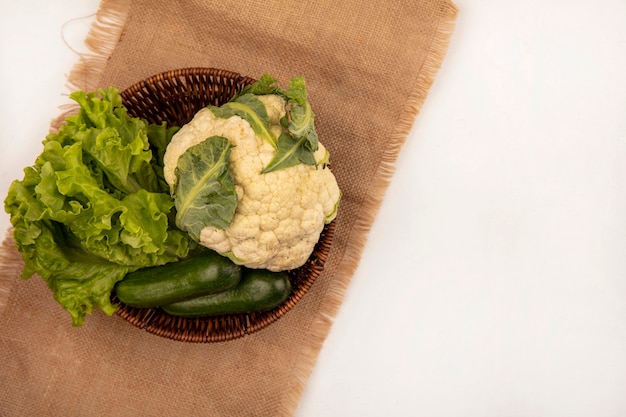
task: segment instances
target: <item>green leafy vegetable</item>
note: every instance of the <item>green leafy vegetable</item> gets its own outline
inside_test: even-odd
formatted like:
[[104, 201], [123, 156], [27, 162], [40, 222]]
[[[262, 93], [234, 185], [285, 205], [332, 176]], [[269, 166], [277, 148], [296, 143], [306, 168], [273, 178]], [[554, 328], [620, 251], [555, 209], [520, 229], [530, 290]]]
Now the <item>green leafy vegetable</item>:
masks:
[[254, 83], [248, 85], [244, 87], [240, 93], [233, 96], [232, 100], [237, 100], [240, 96], [248, 94], [259, 95], [275, 94], [279, 94], [284, 95], [285, 91], [280, 87], [276, 85], [277, 80], [268, 74], [264, 74]]
[[228, 226], [234, 214], [237, 204], [237, 196], [233, 181], [228, 171], [228, 160], [232, 146], [226, 138], [219, 136], [213, 136], [187, 149], [178, 159], [177, 170], [185, 175], [179, 175], [179, 179], [175, 193], [175, 199], [177, 211], [176, 222], [177, 226], [188, 233], [195, 241], [199, 240], [201, 230], [207, 226], [211, 226], [222, 229]]
[[73, 326], [82, 325], [85, 317], [95, 306], [110, 315], [116, 310], [109, 300], [113, 286], [129, 272], [143, 267], [164, 264], [186, 256], [190, 247], [189, 237], [183, 232], [170, 226], [168, 217], [175, 206], [162, 172], [162, 154], [175, 129], [149, 124], [144, 120], [128, 116], [116, 89], [111, 88], [92, 93], [76, 92], [70, 96], [81, 106], [78, 114], [68, 117], [57, 133], [49, 134], [43, 142], [43, 150], [33, 165], [24, 169], [24, 179], [12, 183], [5, 201], [5, 209], [11, 216], [16, 244], [25, 261], [23, 279], [37, 273], [45, 280], [57, 301], [71, 314]]
[[169, 190], [169, 186], [166, 181], [163, 174], [164, 158], [167, 148], [174, 134], [181, 128], [177, 126], [168, 127], [164, 121], [161, 125], [150, 124], [147, 128], [147, 134], [150, 146], [152, 148], [153, 158], [150, 166], [155, 172], [158, 177], [160, 184], [160, 190]]
[[[275, 156], [264, 169], [263, 173], [270, 172], [300, 164], [317, 165], [314, 155], [318, 148], [318, 138], [314, 124], [315, 117], [307, 98], [306, 84], [304, 77], [295, 77], [290, 80], [288, 91], [283, 89], [276, 85], [277, 80], [265, 73], [257, 82], [247, 86], [227, 103], [220, 107], [210, 107], [216, 116], [225, 118], [238, 115], [249, 122], [255, 133], [276, 148]], [[270, 131], [270, 121], [262, 102], [254, 96], [276, 94], [286, 99], [287, 115], [281, 120], [282, 132], [276, 140]]]

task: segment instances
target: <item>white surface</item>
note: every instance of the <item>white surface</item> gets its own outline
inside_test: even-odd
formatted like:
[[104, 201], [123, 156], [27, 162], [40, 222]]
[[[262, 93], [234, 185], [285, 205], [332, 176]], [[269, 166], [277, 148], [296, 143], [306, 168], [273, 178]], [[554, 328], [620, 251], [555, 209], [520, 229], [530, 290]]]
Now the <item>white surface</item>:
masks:
[[[583, 1], [579, 0], [456, 0], [461, 12], [447, 57], [398, 162], [397, 170], [371, 234], [363, 258], [306, 389], [296, 416], [360, 416], [499, 417], [626, 416], [626, 170], [626, 3], [622, 0]], [[38, 153], [38, 145], [66, 92], [63, 81], [77, 57], [60, 40], [61, 27], [66, 21], [95, 12], [98, 2], [81, 0], [17, 2], [0, 0], [0, 57], [1, 195]], [[78, 49], [87, 28], [80, 22], [66, 25], [68, 43]], [[1, 215], [1, 228], [8, 227], [8, 216]]]

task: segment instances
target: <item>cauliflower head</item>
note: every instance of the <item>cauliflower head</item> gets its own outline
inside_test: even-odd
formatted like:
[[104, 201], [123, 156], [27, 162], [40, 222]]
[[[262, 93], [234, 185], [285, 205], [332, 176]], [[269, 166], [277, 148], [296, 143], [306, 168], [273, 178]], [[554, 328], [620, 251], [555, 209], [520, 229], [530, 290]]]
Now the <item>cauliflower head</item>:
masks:
[[[217, 117], [208, 107], [199, 111], [190, 122], [181, 128], [173, 137], [164, 156], [164, 177], [174, 190], [177, 180], [177, 163], [180, 156], [189, 148], [213, 136], [224, 136], [233, 146], [228, 161], [228, 170], [235, 186], [237, 197], [236, 210], [229, 225], [222, 229], [210, 226], [202, 227], [199, 243], [231, 259], [236, 263], [251, 268], [261, 268], [273, 271], [290, 270], [303, 265], [311, 254], [325, 225], [335, 218], [341, 194], [336, 179], [327, 166], [329, 153], [320, 142], [314, 154], [316, 165], [301, 164], [265, 173], [260, 172], [270, 163], [276, 152], [275, 147], [257, 135], [248, 121], [236, 115], [226, 118]], [[280, 119], [285, 116], [285, 100], [277, 95], [259, 95], [259, 100], [264, 104], [270, 123], [270, 131], [276, 139], [281, 132]]]

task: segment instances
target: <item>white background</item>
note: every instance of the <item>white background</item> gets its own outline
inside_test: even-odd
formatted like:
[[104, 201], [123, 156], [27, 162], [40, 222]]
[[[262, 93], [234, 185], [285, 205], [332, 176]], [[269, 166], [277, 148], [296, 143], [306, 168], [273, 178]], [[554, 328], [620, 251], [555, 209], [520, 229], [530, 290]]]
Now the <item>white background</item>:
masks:
[[[297, 417], [404, 416], [505, 417], [626, 416], [626, 76], [626, 2], [622, 0], [456, 0], [460, 13], [448, 55], [397, 163], [397, 169], [344, 302], [318, 360], [298, 409]], [[12, 179], [21, 178], [21, 168], [32, 163], [51, 120], [66, 100], [65, 78], [78, 57], [62, 40], [62, 31], [70, 47], [81, 50], [90, 19], [67, 22], [96, 12], [97, 0], [21, 1], [0, 0], [0, 194], [4, 197]], [[2, 214], [0, 224], [3, 231], [9, 226], [8, 215]]]

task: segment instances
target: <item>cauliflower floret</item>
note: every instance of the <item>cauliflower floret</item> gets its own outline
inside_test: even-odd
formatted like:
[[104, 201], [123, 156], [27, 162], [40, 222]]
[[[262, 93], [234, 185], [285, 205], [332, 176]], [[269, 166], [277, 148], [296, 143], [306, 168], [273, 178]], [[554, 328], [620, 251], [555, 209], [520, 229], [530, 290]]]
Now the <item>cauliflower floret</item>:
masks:
[[[236, 115], [226, 119], [217, 117], [208, 109], [203, 109], [172, 138], [164, 158], [164, 170], [166, 181], [174, 188], [176, 181], [176, 165], [179, 157], [190, 147], [214, 135], [226, 137], [233, 146], [229, 160], [229, 172], [234, 182], [238, 201], [235, 213], [230, 224], [222, 230], [209, 226], [203, 228], [200, 234], [200, 244], [231, 258], [234, 262], [252, 268], [262, 268], [274, 271], [294, 269], [304, 264], [312, 252], [325, 225], [334, 218], [341, 193], [334, 176], [325, 164], [328, 153], [321, 143], [314, 155], [320, 165], [316, 166], [302, 164], [262, 174], [263, 168], [267, 166], [275, 154], [273, 146], [257, 136], [247, 121]], [[279, 120], [285, 115], [284, 100], [279, 95], [258, 96], [265, 106], [274, 130], [280, 131]]]

